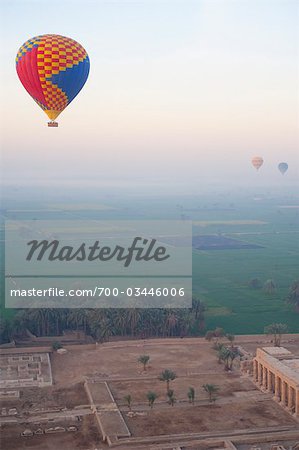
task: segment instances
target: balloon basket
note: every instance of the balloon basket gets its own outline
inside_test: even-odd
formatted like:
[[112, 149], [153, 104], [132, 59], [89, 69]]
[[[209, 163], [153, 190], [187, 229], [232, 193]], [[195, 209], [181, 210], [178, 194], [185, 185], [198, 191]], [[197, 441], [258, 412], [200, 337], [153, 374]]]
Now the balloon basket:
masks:
[[48, 122], [48, 127], [58, 127], [58, 122], [52, 121], [50, 122]]

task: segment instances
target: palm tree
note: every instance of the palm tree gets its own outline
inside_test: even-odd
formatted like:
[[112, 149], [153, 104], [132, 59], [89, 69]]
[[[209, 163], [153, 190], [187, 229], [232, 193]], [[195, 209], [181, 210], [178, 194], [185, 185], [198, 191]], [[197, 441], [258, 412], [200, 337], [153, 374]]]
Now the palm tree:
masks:
[[110, 319], [108, 317], [104, 319], [103, 319], [100, 325], [100, 331], [98, 335], [100, 339], [100, 342], [104, 342], [109, 340], [110, 337], [113, 333], [113, 326], [111, 323]]
[[127, 322], [126, 314], [124, 313], [124, 309], [117, 309], [114, 313], [114, 321], [113, 319], [114, 326], [117, 331], [117, 334], [119, 334], [122, 336], [126, 335], [128, 333], [127, 326], [128, 325]]
[[191, 329], [193, 328], [195, 320], [194, 321], [194, 317], [191, 312], [191, 311], [186, 309], [186, 310], [177, 313], [177, 317], [176, 330], [175, 335], [182, 337], [186, 336], [187, 334], [191, 333]]
[[273, 279], [268, 279], [264, 284], [264, 289], [266, 293], [271, 295], [272, 294], [276, 291], [276, 285]]
[[146, 316], [144, 326], [143, 324], [144, 329], [148, 330], [148, 334], [154, 336], [159, 336], [163, 335], [164, 325], [164, 319], [165, 321], [164, 313], [163, 309], [146, 309], [148, 310], [143, 310], [143, 313], [147, 315]]
[[235, 336], [232, 334], [227, 334], [226, 337], [231, 344], [231, 348], [233, 348], [233, 343], [235, 339]]
[[208, 330], [205, 335], [205, 339], [209, 342], [213, 340], [212, 339], [216, 336], [214, 336], [214, 331], [210, 330]]
[[272, 323], [264, 328], [264, 332], [268, 335], [273, 335], [274, 339], [274, 346], [280, 347], [282, 335], [288, 332], [288, 328], [286, 324], [278, 323]]
[[213, 384], [209, 384], [207, 383], [202, 386], [204, 389], [208, 394], [209, 398], [209, 402], [211, 403], [216, 400], [216, 394], [219, 390], [219, 388], [217, 385]]
[[68, 311], [67, 318], [67, 324], [76, 329], [74, 330], [79, 330], [81, 327], [83, 330], [85, 334], [87, 330], [88, 319], [91, 315], [91, 310], [86, 309], [82, 308], [78, 308], [76, 309], [72, 309]]
[[161, 381], [166, 382], [167, 391], [165, 392], [168, 392], [170, 387], [170, 381], [172, 381], [176, 379], [177, 378], [175, 372], [172, 371], [168, 369], [166, 369], [159, 375], [158, 379]]
[[295, 308], [299, 313], [299, 280], [297, 280], [293, 282], [289, 289], [289, 292], [287, 298], [286, 296], [286, 301], [290, 304], [296, 307]]
[[148, 363], [150, 359], [150, 356], [148, 355], [140, 355], [138, 359], [138, 363], [139, 361], [142, 365], [143, 363], [143, 370], [146, 371], [146, 366]]
[[240, 356], [240, 354], [237, 348], [233, 347], [234, 348], [230, 348], [230, 357], [229, 357], [230, 359], [229, 370], [233, 370], [233, 363], [236, 358]]
[[53, 329], [53, 324], [57, 324], [57, 313], [58, 315], [57, 309], [43, 308], [39, 309], [30, 309], [26, 315], [27, 320], [28, 318], [28, 324], [31, 331], [32, 327], [36, 333], [40, 336], [49, 336], [51, 333], [51, 329]]
[[134, 336], [136, 333], [141, 316], [141, 310], [137, 308], [128, 308], [129, 309], [126, 309], [125, 317], [126, 315], [127, 324], [129, 328], [131, 336]]
[[205, 327], [205, 322], [204, 313], [206, 309], [205, 306], [201, 300], [196, 297], [192, 297], [192, 312], [194, 315], [195, 322], [198, 323], [198, 327], [200, 331], [204, 329]]
[[56, 329], [55, 333], [56, 335], [60, 335], [64, 332], [63, 331], [67, 326], [68, 309], [59, 308], [61, 309], [56, 309], [55, 320], [55, 329]]
[[93, 337], [101, 342], [107, 341], [114, 331], [113, 323], [111, 317], [108, 312], [104, 309], [99, 309], [95, 310], [90, 310], [87, 315], [88, 326]]
[[150, 390], [147, 394], [147, 398], [148, 402], [150, 408], [152, 409], [155, 401], [157, 397], [157, 394], [155, 392], [151, 391]]
[[192, 403], [194, 406], [195, 396], [195, 389], [193, 387], [189, 387], [188, 394], [187, 394], [189, 399], [189, 403]]
[[168, 403], [172, 406], [174, 406], [174, 404], [176, 401], [176, 399], [174, 395], [174, 391], [171, 389], [169, 389], [167, 393], [168, 399]]
[[132, 399], [131, 395], [129, 394], [125, 396], [124, 399], [125, 400], [130, 411], [131, 411]]
[[218, 340], [225, 336], [225, 332], [223, 328], [219, 327], [217, 327], [216, 329], [215, 327], [214, 333], [214, 337], [216, 337], [216, 343], [218, 343]]
[[178, 322], [178, 317], [175, 311], [169, 311], [169, 312], [166, 318], [165, 327], [166, 332], [168, 336], [173, 336], [174, 334], [174, 332]]
[[14, 317], [13, 318], [12, 322], [7, 322], [6, 326], [7, 328], [7, 335], [9, 339], [11, 339], [15, 336], [17, 335], [21, 335], [25, 334], [26, 330], [29, 325], [28, 315], [27, 315], [25, 310], [21, 310], [23, 311], [18, 311]]
[[205, 307], [203, 303], [196, 297], [192, 297], [192, 311], [194, 312], [195, 318], [195, 319], [199, 319], [203, 317], [203, 312], [205, 311]]
[[229, 370], [229, 361], [231, 354], [230, 350], [227, 347], [223, 346], [222, 347], [218, 352], [218, 362], [223, 361], [225, 365], [225, 370]]

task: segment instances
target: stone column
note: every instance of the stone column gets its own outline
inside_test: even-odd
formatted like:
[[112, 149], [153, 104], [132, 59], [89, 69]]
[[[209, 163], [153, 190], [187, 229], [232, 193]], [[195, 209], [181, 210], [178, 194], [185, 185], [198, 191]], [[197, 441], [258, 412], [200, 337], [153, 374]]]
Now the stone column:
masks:
[[253, 378], [254, 382], [257, 382], [258, 377], [257, 370], [257, 362], [254, 358], [253, 363]]
[[291, 386], [289, 384], [288, 389], [288, 408], [291, 412], [292, 410], [294, 405], [293, 398], [293, 390]]
[[263, 368], [263, 381], [262, 385], [263, 389], [267, 390], [265, 389], [267, 389], [267, 372], [268, 372], [266, 367], [264, 365]]
[[258, 377], [257, 381], [258, 385], [261, 385], [262, 381], [262, 365], [258, 362], [257, 361]]
[[278, 375], [275, 375], [275, 381], [274, 398], [279, 401], [280, 401], [281, 397], [280, 386], [280, 382], [279, 384], [280, 379]]
[[272, 383], [271, 372], [268, 368], [267, 373], [267, 390], [270, 392], [272, 392]]
[[281, 382], [281, 404], [284, 406], [286, 406], [287, 392], [287, 385], [282, 379]]

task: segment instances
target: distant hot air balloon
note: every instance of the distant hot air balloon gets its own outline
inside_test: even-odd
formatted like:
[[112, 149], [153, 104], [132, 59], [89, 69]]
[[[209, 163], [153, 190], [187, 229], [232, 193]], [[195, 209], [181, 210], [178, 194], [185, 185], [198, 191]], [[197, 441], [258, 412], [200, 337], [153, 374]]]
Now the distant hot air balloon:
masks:
[[282, 163], [279, 163], [278, 168], [282, 175], [284, 175], [284, 174], [288, 169], [288, 164], [284, 162], [280, 162]]
[[252, 164], [257, 170], [262, 166], [263, 162], [264, 162], [262, 157], [258, 156], [256, 156], [252, 158]]
[[47, 126], [58, 126], [58, 123], [54, 121], [58, 116], [71, 102], [77, 95], [83, 87], [88, 77], [90, 65], [89, 58], [84, 48], [76, 41], [67, 37], [51, 34], [47, 34], [31, 38], [25, 42], [20, 48], [17, 54], [16, 61], [16, 69], [20, 80], [24, 87], [36, 102], [44, 111], [51, 120]]

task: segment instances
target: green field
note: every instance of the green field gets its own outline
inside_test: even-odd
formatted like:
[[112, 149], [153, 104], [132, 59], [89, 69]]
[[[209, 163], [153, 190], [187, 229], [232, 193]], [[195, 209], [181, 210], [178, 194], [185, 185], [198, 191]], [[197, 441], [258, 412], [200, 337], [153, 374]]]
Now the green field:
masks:
[[[246, 241], [263, 244], [265, 248], [248, 250], [230, 250], [198, 251], [193, 254], [193, 289], [200, 297], [208, 307], [206, 318], [207, 328], [212, 329], [219, 325], [234, 334], [255, 333], [261, 333], [265, 325], [275, 322], [287, 323], [290, 331], [299, 332], [299, 314], [294, 312], [284, 301], [291, 283], [298, 278], [298, 267], [299, 249], [288, 250], [294, 246], [293, 236], [286, 234], [284, 235], [266, 235], [255, 237], [246, 235]], [[277, 292], [268, 295], [263, 289], [253, 289], [248, 286], [248, 280], [258, 278], [263, 282], [270, 278], [274, 280], [277, 285]]]
[[[23, 198], [11, 210], [9, 197], [1, 218], [22, 219], [86, 219], [168, 219], [193, 220], [193, 235], [220, 235], [244, 242], [260, 245], [260, 248], [219, 250], [193, 250], [193, 291], [206, 305], [206, 328], [210, 329], [220, 326], [228, 332], [236, 334], [249, 334], [262, 333], [265, 326], [273, 322], [287, 323], [290, 332], [299, 332], [299, 315], [284, 301], [291, 283], [299, 278], [299, 209], [295, 206], [299, 204], [298, 194], [277, 191], [255, 199], [251, 192], [231, 193], [228, 197], [218, 193], [177, 197], [158, 195], [154, 197], [137, 195], [106, 197], [94, 193], [89, 197], [90, 210], [82, 198], [70, 200], [60, 200], [54, 195], [46, 204], [36, 195], [31, 196], [30, 201]], [[274, 279], [278, 289], [272, 294], [268, 294], [262, 289], [253, 289], [248, 286], [248, 281], [256, 277], [263, 283], [269, 279]], [[7, 318], [15, 312], [4, 309], [4, 300], [2, 295], [2, 312]], [[0, 261], [3, 263], [3, 244]], [[3, 229], [1, 233], [3, 243]]]
[[[226, 224], [212, 224], [205, 227], [195, 227], [194, 234], [210, 234], [220, 232], [226, 236], [249, 243], [261, 245], [261, 248], [253, 249], [223, 250], [195, 251], [193, 257], [193, 291], [199, 294], [207, 306], [206, 320], [207, 328], [212, 329], [217, 326], [221, 326], [226, 330], [236, 334], [263, 333], [264, 326], [273, 322], [287, 323], [290, 332], [299, 332], [299, 314], [294, 312], [285, 302], [289, 287], [293, 281], [299, 278], [299, 250], [298, 209], [277, 207], [277, 203], [272, 200], [265, 200], [257, 205], [248, 201], [237, 211], [222, 212], [217, 220], [237, 220], [251, 218], [265, 223], [258, 224]], [[259, 278], [263, 284], [267, 279], [274, 279], [278, 289], [272, 295], [268, 294], [262, 289], [253, 289], [248, 286], [248, 281], [254, 278]], [[217, 212], [209, 213], [216, 220]], [[201, 221], [203, 216], [201, 212]]]

